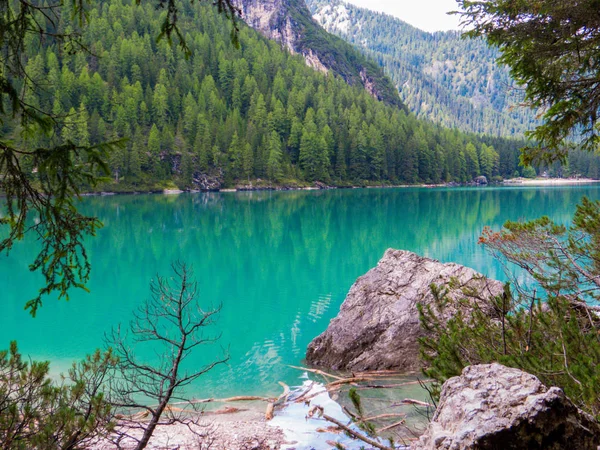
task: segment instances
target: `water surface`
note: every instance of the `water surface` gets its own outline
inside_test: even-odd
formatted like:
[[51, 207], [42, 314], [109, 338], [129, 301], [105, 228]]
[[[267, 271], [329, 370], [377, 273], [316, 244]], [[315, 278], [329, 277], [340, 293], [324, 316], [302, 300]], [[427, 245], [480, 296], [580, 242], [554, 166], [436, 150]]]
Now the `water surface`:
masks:
[[430, 189], [423, 188], [314, 191], [186, 194], [173, 196], [141, 195], [86, 198], [81, 205], [86, 213], [98, 215], [106, 226], [88, 243], [93, 270], [89, 294], [74, 292], [69, 303], [48, 298], [34, 320], [23, 309], [24, 302], [33, 297], [42, 279], [26, 270], [34, 255], [35, 243], [20, 243], [9, 256], [0, 256], [0, 277], [3, 311], [0, 320], [0, 348], [6, 348], [10, 340], [17, 339], [23, 353], [37, 359], [52, 359], [54, 368], [63, 370], [74, 360], [102, 345], [102, 335], [114, 325], [128, 322], [132, 310], [149, 295], [148, 284], [155, 274], [170, 275], [170, 262], [178, 260], [193, 264], [204, 304], [223, 304], [217, 327], [222, 334], [219, 347], [204, 347], [189, 363], [195, 368], [226, 349], [230, 355], [229, 364], [207, 374], [193, 387], [194, 395], [270, 394], [279, 392], [278, 380], [296, 385], [300, 374], [286, 365], [301, 363], [308, 342], [326, 328], [355, 279], [375, 265], [387, 248], [405, 249], [446, 262], [455, 262], [470, 266], [490, 277], [505, 279], [502, 267], [476, 243], [483, 226], [499, 227], [508, 219], [532, 219], [546, 214], [560, 223], [568, 223], [581, 196], [600, 199], [600, 190], [597, 186]]

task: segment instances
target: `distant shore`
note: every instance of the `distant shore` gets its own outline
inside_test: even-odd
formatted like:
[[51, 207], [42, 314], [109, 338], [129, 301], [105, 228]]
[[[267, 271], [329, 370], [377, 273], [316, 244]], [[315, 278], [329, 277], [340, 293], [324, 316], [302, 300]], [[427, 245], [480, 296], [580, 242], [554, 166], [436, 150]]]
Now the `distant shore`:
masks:
[[537, 178], [533, 179], [519, 178], [510, 179], [504, 180], [503, 184], [508, 185], [523, 185], [540, 186], [563, 185], [574, 185], [581, 184], [596, 183], [600, 182], [600, 180], [587, 178]]
[[394, 185], [388, 184], [376, 185], [328, 185], [318, 182], [312, 185], [275, 185], [259, 184], [239, 185], [232, 187], [201, 190], [203, 189], [181, 190], [175, 187], [160, 189], [153, 188], [145, 189], [126, 188], [121, 190], [114, 186], [100, 192], [87, 192], [81, 195], [86, 196], [94, 196], [128, 194], [156, 194], [175, 195], [188, 192], [194, 193], [203, 192], [239, 192], [262, 191], [283, 191], [347, 189], [392, 188], [422, 188], [465, 187], [472, 186], [476, 187], [495, 186], [550, 186], [573, 185], [595, 183], [600, 183], [600, 180], [587, 178], [540, 178], [535, 179], [519, 178], [514, 178], [488, 184], [462, 183], [451, 182], [436, 184], [410, 184]]

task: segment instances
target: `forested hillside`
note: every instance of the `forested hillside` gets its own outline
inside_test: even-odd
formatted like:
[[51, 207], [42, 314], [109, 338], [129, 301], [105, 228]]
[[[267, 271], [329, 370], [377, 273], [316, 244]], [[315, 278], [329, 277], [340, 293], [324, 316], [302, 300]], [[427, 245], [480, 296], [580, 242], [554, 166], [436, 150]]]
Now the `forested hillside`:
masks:
[[420, 117], [427, 118], [448, 127], [457, 127], [465, 131], [505, 136], [521, 135], [535, 124], [535, 113], [528, 108], [520, 106], [521, 91], [515, 88], [507, 68], [496, 65], [497, 50], [491, 48], [482, 40], [462, 39], [459, 32], [424, 32], [394, 17], [354, 6], [339, 0], [306, 0], [315, 19], [329, 31], [342, 37], [352, 43], [379, 62], [386, 70], [398, 87], [402, 99], [410, 109]]
[[[142, 190], [178, 186], [182, 188], [213, 188], [257, 181], [282, 184], [321, 181], [337, 184], [467, 181], [480, 174], [490, 176], [512, 176], [518, 168], [517, 142], [496, 139], [493, 143], [479, 137], [442, 128], [420, 120], [398, 108], [376, 101], [362, 87], [350, 87], [340, 78], [322, 74], [306, 66], [304, 60], [283, 50], [279, 44], [242, 25], [239, 50], [230, 41], [230, 24], [209, 6], [187, 3], [178, 20], [193, 55], [189, 58], [165, 41], [158, 41], [162, 13], [149, 4], [136, 5], [134, 1], [110, 0], [90, 12], [90, 24], [83, 29], [82, 41], [90, 50], [73, 53], [46, 41], [38, 53], [30, 55], [26, 63], [32, 82], [40, 83], [39, 96], [26, 89], [28, 103], [67, 118], [52, 139], [84, 144], [124, 137], [130, 138], [125, 148], [110, 155], [111, 184], [100, 188], [114, 190]], [[61, 16], [61, 29], [69, 31], [77, 27], [67, 3]], [[25, 139], [11, 123], [4, 123], [2, 133]], [[49, 144], [42, 135], [27, 137], [30, 147]]]
[[362, 86], [374, 97], [394, 106], [403, 107], [396, 88], [389, 78], [384, 73], [382, 68], [352, 45], [335, 35], [328, 33], [313, 18], [304, 0], [277, 0], [266, 2], [262, 0], [236, 0], [240, 6], [243, 20], [249, 25], [267, 37], [282, 43], [290, 52], [302, 54], [307, 64], [320, 71], [332, 73], [341, 76], [349, 85]]

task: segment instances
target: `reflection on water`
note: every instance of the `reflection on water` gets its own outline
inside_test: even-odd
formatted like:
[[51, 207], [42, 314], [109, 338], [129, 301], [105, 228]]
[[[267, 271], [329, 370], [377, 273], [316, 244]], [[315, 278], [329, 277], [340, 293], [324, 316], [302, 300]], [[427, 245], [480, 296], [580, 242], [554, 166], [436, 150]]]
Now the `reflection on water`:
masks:
[[546, 214], [558, 222], [567, 223], [582, 195], [600, 199], [600, 190], [594, 186], [539, 188], [431, 189], [364, 189], [358, 190], [187, 194], [176, 196], [118, 196], [84, 199], [82, 209], [101, 218], [106, 226], [88, 244], [93, 267], [91, 294], [75, 293], [69, 303], [48, 298], [36, 319], [31, 319], [23, 309], [24, 302], [34, 295], [42, 280], [26, 270], [34, 252], [34, 243], [19, 244], [10, 255], [0, 257], [0, 276], [3, 313], [0, 319], [0, 343], [3, 347], [16, 338], [25, 354], [59, 361], [61, 368], [102, 344], [102, 334], [119, 322], [128, 322], [131, 311], [148, 295], [148, 283], [155, 274], [168, 274], [170, 261], [181, 260], [194, 265], [202, 301], [223, 306], [217, 325], [222, 334], [219, 347], [205, 348], [188, 362], [191, 368], [207, 362], [225, 348], [231, 356], [229, 364], [206, 375], [194, 388], [194, 394], [279, 393], [279, 380], [295, 385], [299, 373], [286, 366], [300, 363], [308, 342], [326, 328], [355, 279], [374, 266], [388, 247], [407, 249], [445, 262], [454, 261], [474, 268], [493, 278], [505, 279], [502, 268], [476, 242], [483, 226], [499, 227], [508, 219], [530, 219]]
[[308, 312], [308, 317], [314, 322], [316, 322], [324, 316], [329, 308], [332, 298], [331, 294], [326, 295], [320, 295], [316, 301], [312, 302], [311, 306]]

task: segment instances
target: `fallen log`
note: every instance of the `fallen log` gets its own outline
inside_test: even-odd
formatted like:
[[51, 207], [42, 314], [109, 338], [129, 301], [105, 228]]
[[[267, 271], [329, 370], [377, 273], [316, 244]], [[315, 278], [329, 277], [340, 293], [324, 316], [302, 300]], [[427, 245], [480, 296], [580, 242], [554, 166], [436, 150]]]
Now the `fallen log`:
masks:
[[353, 430], [336, 419], [332, 417], [322, 413], [322, 417], [326, 420], [336, 425], [347, 433], [351, 436], [364, 442], [372, 446], [381, 450], [393, 450], [392, 448], [379, 443], [379, 442], [361, 434]]
[[278, 383], [283, 387], [284, 391], [275, 401], [274, 403], [277, 404], [282, 401], [284, 402], [288, 400], [287, 399], [290, 393], [290, 389], [289, 386], [284, 383], [280, 381]]
[[326, 384], [326, 388], [330, 389], [329, 388], [346, 384], [359, 383], [357, 382], [369, 381], [365, 378], [357, 377], [353, 377], [351, 378], [345, 378]]
[[394, 407], [410, 404], [427, 407], [434, 407], [434, 405], [430, 404], [430, 403], [418, 400], [407, 398], [399, 402], [395, 403], [389, 406]]
[[191, 400], [187, 402], [180, 402], [172, 403], [172, 405], [198, 404], [207, 403], [217, 403], [215, 402], [224, 403], [242, 401], [263, 401], [268, 402], [273, 401], [276, 399], [271, 397], [251, 396], [233, 396], [235, 397], [223, 398], [215, 398], [199, 399]]
[[216, 415], [231, 414], [244, 411], [248, 411], [247, 409], [232, 407], [226, 407], [213, 411], [201, 411], [197, 413], [200, 414], [204, 416], [209, 415]]
[[345, 378], [339, 376], [333, 375], [318, 369], [311, 369], [303, 367], [294, 366], [290, 365], [289, 367], [299, 370], [305, 371], [326, 377], [332, 378], [338, 380], [342, 380]]
[[407, 415], [404, 413], [389, 413], [385, 414], [381, 414], [361, 419], [363, 421], [369, 421], [387, 418], [398, 417], [404, 417]]
[[267, 406], [265, 414], [265, 420], [268, 421], [273, 419], [274, 415], [274, 403], [268, 403]]
[[416, 381], [393, 384], [381, 385], [368, 384], [357, 387], [357, 390], [375, 389], [379, 389], [394, 388], [425, 383], [429, 383], [435, 381], [433, 380], [425, 380], [421, 381]]
[[387, 431], [401, 425], [405, 424], [405, 420], [404, 419], [400, 421], [382, 428], [377, 430], [377, 433], [379, 433]]
[[418, 375], [418, 372], [412, 372], [392, 370], [374, 370], [372, 371], [352, 372], [352, 375], [356, 377], [385, 377], [389, 378], [398, 377], [405, 377], [413, 375]]

